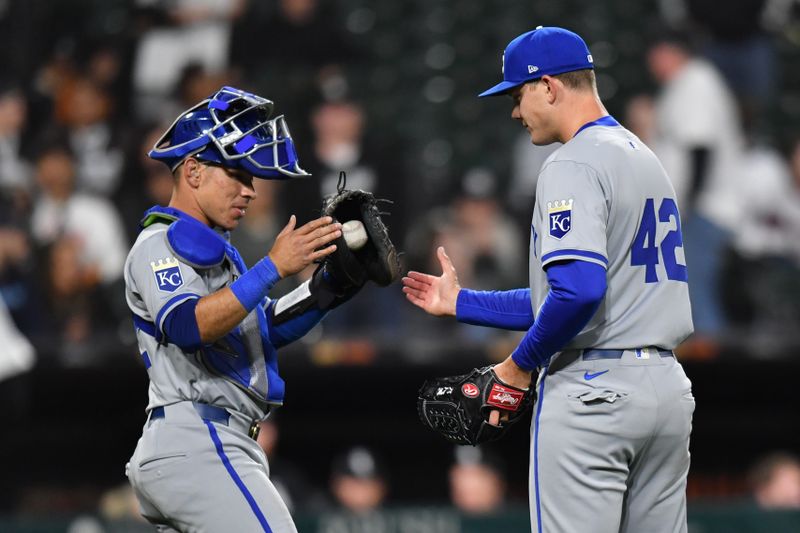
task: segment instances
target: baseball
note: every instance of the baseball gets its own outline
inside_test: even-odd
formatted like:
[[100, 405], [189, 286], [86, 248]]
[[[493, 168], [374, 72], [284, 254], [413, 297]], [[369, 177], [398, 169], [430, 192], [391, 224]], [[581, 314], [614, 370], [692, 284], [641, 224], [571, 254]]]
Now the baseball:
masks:
[[368, 237], [364, 226], [362, 222], [358, 220], [350, 220], [342, 224], [342, 230], [345, 241], [350, 249], [355, 250], [359, 250], [366, 244]]

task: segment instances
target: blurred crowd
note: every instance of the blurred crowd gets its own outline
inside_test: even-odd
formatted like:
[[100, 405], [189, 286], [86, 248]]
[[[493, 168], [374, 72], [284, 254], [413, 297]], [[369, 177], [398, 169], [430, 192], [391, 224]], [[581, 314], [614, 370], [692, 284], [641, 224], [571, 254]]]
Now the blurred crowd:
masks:
[[[352, 80], [380, 67], [363, 38], [377, 14], [360, 5], [312, 0], [283, 0], [268, 4], [243, 0], [141, 0], [109, 3], [77, 0], [57, 5], [9, 1], [0, 5], [4, 61], [0, 85], [0, 298], [12, 322], [44, 364], [79, 366], [108, 362], [135, 346], [121, 286], [121, 268], [144, 209], [168, 201], [173, 183], [168, 168], [145, 155], [174, 115], [228, 83], [271, 97], [294, 131], [303, 165], [314, 177], [289, 184], [257, 180], [258, 197], [232, 239], [249, 265], [263, 256], [291, 213], [306, 221], [318, 213], [322, 197], [334, 191], [339, 171], [346, 170], [348, 187], [366, 189], [394, 202], [388, 224], [407, 267], [437, 273], [436, 247], [444, 244], [458, 269], [462, 285], [477, 289], [526, 287], [528, 228], [538, 169], [555, 146], [533, 147], [524, 133], [505, 147], [505, 169], [485, 163], [451, 165], [445, 193], [427, 196], [426, 173], [417, 171], [413, 143], [385, 124], [372, 124], [370, 92], [356, 89]], [[797, 345], [800, 310], [800, 135], [777, 138], [769, 124], [771, 106], [781, 94], [776, 22], [791, 15], [784, 2], [742, 2], [722, 16], [708, 1], [661, 3], [657, 29], [649, 30], [639, 57], [641, 76], [649, 73], [649, 90], [627, 96], [617, 107], [618, 117], [659, 155], [674, 182], [682, 211], [683, 251], [688, 262], [696, 332], [683, 349], [685, 356], [713, 357], [733, 345], [749, 355], [771, 357]], [[410, 336], [430, 345], [445, 336], [441, 328], [404, 304], [399, 288], [380, 291], [368, 286], [348, 307], [348, 313], [330, 317], [310, 339], [360, 339], [379, 347]], [[488, 347], [488, 352], [501, 354], [518, 339], [505, 332], [452, 325], [447, 340]], [[424, 147], [424, 158], [474, 159], [433, 143]], [[274, 297], [290, 291], [303, 277], [278, 285]], [[600, 78], [600, 92], [614, 75], [613, 62]], [[608, 62], [605, 42], [596, 51], [599, 67]], [[48, 27], [47, 38], [23, 28]], [[76, 13], [83, 6], [92, 16]]]
[[[535, 147], [510, 119], [510, 109], [485, 104], [494, 118], [489, 122], [474, 94], [498, 78], [500, 49], [510, 36], [542, 23], [566, 26], [586, 36], [598, 67], [599, 90], [614, 115], [657, 153], [674, 183], [681, 209], [684, 260], [688, 261], [695, 333], [680, 349], [681, 357], [708, 358], [737, 355], [766, 359], [789, 355], [800, 346], [800, 138], [800, 105], [780, 65], [786, 56], [798, 57], [797, 2], [778, 0], [743, 0], [720, 6], [711, 0], [600, 2], [606, 10], [652, 10], [652, 24], [621, 32], [601, 24], [586, 2], [516, 3], [505, 19], [477, 0], [446, 3], [342, 0], [70, 0], [8, 0], [0, 3], [0, 291], [0, 380], [39, 366], [84, 367], [138, 361], [132, 323], [124, 297], [122, 266], [145, 209], [168, 202], [173, 187], [170, 169], [145, 155], [178, 113], [228, 84], [274, 99], [277, 113], [285, 115], [297, 143], [301, 164], [314, 177], [290, 182], [256, 180], [258, 197], [231, 238], [249, 266], [265, 255], [291, 213], [302, 222], [317, 217], [323, 196], [334, 192], [340, 170], [346, 171], [348, 188], [364, 188], [393, 201], [387, 222], [406, 268], [439, 274], [435, 250], [443, 244], [456, 266], [462, 286], [485, 290], [527, 287], [529, 226], [539, 168], [556, 146]], [[463, 346], [478, 347], [489, 361], [505, 358], [520, 338], [519, 334], [432, 320], [405, 301], [398, 285], [384, 290], [369, 285], [340, 313], [332, 315], [302, 341], [313, 363], [376, 363], [385, 347], [410, 362], [441, 362]], [[276, 484], [292, 509], [323, 513], [321, 531], [379, 531], [381, 517], [371, 512], [392, 502], [391, 478], [378, 452], [361, 446], [345, 451], [332, 463], [329, 487], [312, 487], [299, 466], [285, 463], [275, 451], [277, 425], [268, 421], [260, 432]], [[525, 498], [508, 498], [504, 462], [488, 450], [463, 448], [456, 451], [448, 474], [450, 504], [465, 514], [496, 513], [509, 503], [526, 505]], [[767, 455], [751, 469], [752, 500], [760, 506], [800, 508], [800, 464], [792, 454]], [[127, 486], [107, 494], [98, 513], [105, 520], [136, 520]], [[310, 271], [279, 283], [272, 295], [278, 297], [298, 285]], [[73, 533], [103, 531], [101, 523], [89, 519], [72, 524]], [[632, 75], [621, 62], [622, 53], [633, 61]], [[458, 24], [481, 29], [458, 31]], [[405, 38], [398, 34], [409, 18]]]
[[[315, 484], [301, 466], [286, 460], [279, 451], [279, 430], [274, 418], [262, 423], [258, 441], [269, 458], [271, 479], [294, 516], [315, 516], [316, 533], [368, 533], [402, 531], [441, 533], [462, 531], [463, 519], [491, 520], [527, 508], [527, 497], [509, 491], [507, 462], [491, 444], [476, 447], [454, 446], [448, 465], [443, 470], [447, 479], [438, 481], [433, 475], [423, 480], [427, 484], [444, 484], [447, 500], [430, 502], [427, 508], [413, 508], [403, 512], [392, 492], [393, 483], [391, 465], [378, 451], [368, 446], [358, 445], [344, 449], [333, 458], [328, 471], [327, 485]], [[764, 513], [779, 511], [800, 512], [800, 458], [786, 451], [773, 451], [758, 457], [749, 467], [745, 488], [734, 498], [745, 509], [750, 509], [756, 521]], [[139, 514], [137, 502], [130, 486], [126, 483], [110, 489], [101, 497], [95, 513], [77, 516], [69, 526], [68, 533], [101, 533], [150, 531], [151, 527]], [[751, 527], [746, 524], [736, 531], [770, 531], [769, 527]]]

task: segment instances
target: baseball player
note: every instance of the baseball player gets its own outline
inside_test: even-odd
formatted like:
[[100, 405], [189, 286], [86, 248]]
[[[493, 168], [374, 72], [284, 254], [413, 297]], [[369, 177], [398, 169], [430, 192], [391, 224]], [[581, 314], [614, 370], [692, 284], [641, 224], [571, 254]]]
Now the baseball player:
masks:
[[150, 378], [147, 422], [126, 471], [139, 500], [142, 514], [161, 531], [258, 532], [292, 532], [297, 531], [286, 507], [268, 477], [267, 459], [255, 439], [259, 422], [284, 400], [284, 383], [278, 373], [276, 349], [302, 337], [333, 307], [350, 298], [361, 286], [347, 284], [331, 264], [323, 261], [310, 280], [279, 300], [270, 300], [266, 294], [276, 282], [335, 252], [334, 239], [341, 238], [341, 225], [328, 215], [298, 227], [293, 214], [267, 255], [249, 270], [228, 240], [228, 232], [236, 228], [255, 195], [252, 179], [285, 179], [308, 175], [299, 166], [292, 138], [282, 117], [270, 118], [273, 102], [231, 87], [225, 87], [179, 116], [148, 155], [170, 166], [175, 178], [169, 207], [154, 207], [145, 213], [140, 233], [127, 258], [124, 271], [127, 301], [133, 315], [140, 353]]
[[[493, 369], [500, 380], [515, 387], [528, 387], [533, 369], [540, 368], [531, 437], [530, 503], [533, 532], [686, 532], [685, 488], [689, 462], [688, 446], [694, 403], [690, 383], [671, 350], [693, 331], [679, 217], [673, 187], [658, 160], [644, 144], [609, 115], [597, 95], [591, 54], [579, 35], [558, 27], [538, 27], [511, 40], [504, 53], [503, 81], [479, 96], [509, 94], [513, 101], [512, 117], [525, 126], [534, 144], [564, 143], [544, 163], [537, 185], [530, 244], [530, 289], [495, 292], [470, 291], [459, 286], [455, 269], [442, 248], [437, 251], [444, 273], [438, 277], [411, 271], [404, 279], [404, 291], [411, 302], [434, 315], [451, 315], [466, 323], [528, 331], [512, 355]], [[499, 410], [489, 414], [489, 423], [499, 424]]]

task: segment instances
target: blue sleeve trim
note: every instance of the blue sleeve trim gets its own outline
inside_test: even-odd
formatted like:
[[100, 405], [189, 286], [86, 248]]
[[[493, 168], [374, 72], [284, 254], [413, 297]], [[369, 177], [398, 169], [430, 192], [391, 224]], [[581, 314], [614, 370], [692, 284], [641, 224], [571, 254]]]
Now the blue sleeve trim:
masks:
[[478, 291], [467, 289], [460, 289], [456, 304], [456, 319], [460, 322], [476, 325], [500, 328], [509, 330], [526, 331], [533, 323], [533, 313], [529, 289], [518, 289], [506, 291]]
[[209, 268], [221, 264], [225, 256], [225, 241], [213, 230], [199, 222], [185, 219], [180, 219], [171, 224], [167, 232], [167, 238], [172, 251], [185, 262], [194, 268]]
[[155, 324], [139, 316], [134, 313], [132, 313], [133, 320], [135, 328], [142, 331], [152, 337], [156, 338], [156, 331]]
[[608, 262], [607, 258], [601, 254], [595, 252], [573, 249], [561, 249], [546, 254], [542, 256], [541, 261], [543, 265], [554, 258], [565, 256], [572, 258], [578, 257], [597, 260], [607, 266]]
[[244, 273], [235, 281], [229, 287], [245, 309], [249, 312], [253, 310], [258, 304], [262, 302], [270, 289], [281, 279], [276, 266], [268, 256], [261, 260], [249, 270]]
[[[285, 346], [304, 336], [326, 316], [327, 312], [314, 307], [311, 308], [302, 314], [277, 326], [273, 326], [271, 320], [272, 314], [268, 306], [265, 316], [269, 317], [269, 336], [272, 344], [277, 348]], [[275, 305], [271, 301], [269, 305]]]
[[526, 370], [532, 370], [544, 364], [553, 354], [561, 349], [585, 327], [594, 315], [603, 299], [607, 288], [606, 272], [603, 267], [594, 263], [578, 260], [558, 264], [551, 265], [547, 270], [548, 281], [551, 288], [533, 325], [513, 353], [512, 358], [519, 367]]
[[164, 318], [181, 302], [188, 299], [200, 299], [199, 295], [192, 293], [182, 293], [168, 300], [161, 308], [156, 316], [155, 325], [156, 326], [155, 337], [158, 342], [161, 342], [164, 333], [163, 324]]
[[196, 318], [195, 309], [199, 300], [195, 299], [191, 299], [180, 304], [165, 318], [163, 328], [167, 341], [176, 345], [186, 352], [194, 352], [200, 349], [202, 346], [199, 329]]

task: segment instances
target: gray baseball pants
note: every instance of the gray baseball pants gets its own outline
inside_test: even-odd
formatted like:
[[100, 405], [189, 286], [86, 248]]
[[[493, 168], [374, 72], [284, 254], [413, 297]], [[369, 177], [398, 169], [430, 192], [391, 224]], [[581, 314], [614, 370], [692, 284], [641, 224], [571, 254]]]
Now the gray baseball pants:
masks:
[[531, 440], [530, 502], [532, 529], [534, 533], [577, 532], [604, 533], [686, 533], [686, 478], [690, 464], [689, 439], [695, 403], [689, 380], [673, 355], [652, 349], [624, 350], [619, 358], [584, 359], [583, 351], [566, 351], [554, 357], [546, 371], [541, 372], [537, 385], [539, 396], [534, 407]]
[[139, 501], [142, 514], [161, 531], [228, 533], [232, 531], [247, 533], [253, 532], [296, 533], [296, 528], [286, 506], [268, 477], [268, 464], [264, 452], [247, 433], [249, 422], [232, 413], [228, 423], [203, 419], [190, 401], [165, 406], [162, 419], [150, 417], [127, 468], [127, 474]]

